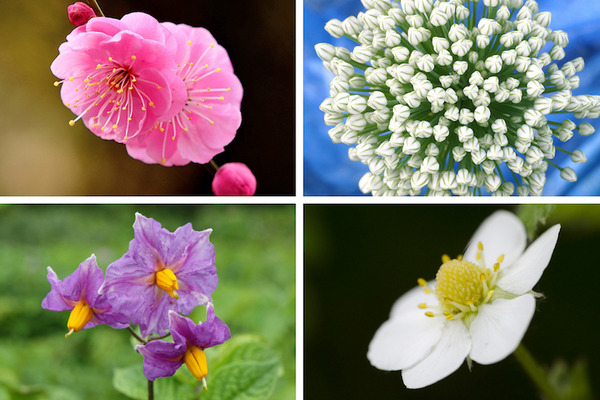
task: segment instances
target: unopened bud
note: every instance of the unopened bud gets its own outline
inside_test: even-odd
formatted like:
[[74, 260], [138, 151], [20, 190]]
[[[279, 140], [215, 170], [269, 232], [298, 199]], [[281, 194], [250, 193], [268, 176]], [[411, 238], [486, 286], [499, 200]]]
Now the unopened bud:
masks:
[[94, 10], [88, 5], [82, 2], [77, 2], [67, 7], [67, 9], [70, 22], [77, 27], [81, 26], [85, 24], [92, 18], [96, 17]]
[[236, 162], [235, 162], [225, 164], [218, 169], [214, 177], [212, 184], [213, 193], [218, 196], [251, 196], [255, 194], [257, 183], [256, 179], [251, 171], [245, 164]]

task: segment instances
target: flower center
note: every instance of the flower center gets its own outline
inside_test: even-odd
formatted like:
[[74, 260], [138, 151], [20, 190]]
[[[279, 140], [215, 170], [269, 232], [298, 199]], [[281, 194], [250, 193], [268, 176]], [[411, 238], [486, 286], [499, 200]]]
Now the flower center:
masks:
[[92, 311], [87, 303], [83, 302], [78, 302], [75, 306], [71, 312], [67, 323], [67, 327], [69, 331], [65, 336], [67, 339], [73, 332], [77, 332], [83, 329], [85, 325], [89, 322], [92, 316]]
[[185, 351], [184, 358], [184, 362], [190, 371], [197, 379], [202, 381], [205, 389], [207, 389], [206, 380], [207, 373], [208, 373], [206, 356], [202, 349], [195, 346], [192, 346]]
[[179, 296], [175, 290], [179, 290], [176, 275], [169, 269], [165, 268], [155, 273], [155, 281], [158, 287], [166, 291], [171, 297], [175, 299], [179, 299]]
[[479, 241], [475, 262], [467, 261], [459, 255], [455, 260], [446, 255], [442, 257], [442, 264], [436, 275], [436, 281], [434, 289], [430, 288], [423, 278], [418, 279], [418, 283], [427, 294], [435, 293], [440, 306], [430, 307], [424, 302], [417, 306], [422, 309], [429, 309], [424, 315], [431, 317], [441, 314], [450, 320], [456, 317], [463, 318], [477, 312], [479, 306], [490, 302], [496, 289], [495, 285], [497, 280], [500, 264], [504, 259], [504, 255], [500, 255], [492, 270], [486, 267], [483, 255], [483, 245]]
[[468, 261], [463, 260], [453, 259], [443, 263], [437, 273], [436, 278], [435, 292], [442, 306], [452, 312], [456, 312], [460, 311], [459, 305], [469, 307], [476, 304], [481, 299], [483, 286], [480, 278], [481, 270], [478, 266]]

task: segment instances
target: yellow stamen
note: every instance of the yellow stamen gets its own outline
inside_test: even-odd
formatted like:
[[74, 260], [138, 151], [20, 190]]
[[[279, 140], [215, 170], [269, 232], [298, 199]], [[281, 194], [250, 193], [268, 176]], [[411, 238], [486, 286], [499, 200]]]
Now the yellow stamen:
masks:
[[197, 379], [202, 381], [204, 386], [205, 390], [207, 389], [206, 382], [206, 377], [208, 373], [206, 356], [202, 349], [195, 346], [192, 346], [185, 351], [184, 358], [184, 362], [190, 371]]
[[169, 269], [166, 268], [159, 271], [155, 274], [155, 279], [157, 286], [166, 291], [171, 297], [175, 299], [179, 299], [179, 295], [177, 294], [176, 290], [178, 290], [178, 286], [177, 279], [174, 273]]
[[71, 312], [67, 323], [67, 327], [69, 331], [65, 336], [66, 339], [74, 332], [80, 331], [90, 320], [92, 316], [92, 312], [88, 304], [84, 302], [78, 302], [75, 306]]

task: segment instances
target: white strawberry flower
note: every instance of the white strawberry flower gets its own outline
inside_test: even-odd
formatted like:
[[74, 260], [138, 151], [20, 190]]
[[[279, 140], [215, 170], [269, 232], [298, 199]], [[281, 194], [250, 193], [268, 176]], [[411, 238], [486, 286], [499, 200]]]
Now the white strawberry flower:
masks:
[[[535, 309], [535, 293], [532, 289], [542, 275], [550, 260], [557, 241], [560, 225], [553, 226], [526, 248], [526, 234], [524, 226], [517, 217], [507, 211], [498, 211], [486, 219], [474, 234], [467, 247], [464, 256], [451, 259], [447, 256], [442, 257], [443, 263], [433, 281], [418, 280], [419, 285], [399, 298], [393, 306], [388, 320], [376, 332], [369, 346], [367, 356], [372, 365], [382, 370], [393, 371], [402, 370], [403, 383], [409, 388], [421, 388], [432, 384], [448, 376], [460, 367], [465, 360], [487, 365], [501, 361], [514, 351], [520, 343], [532, 319]], [[502, 189], [511, 195], [515, 188], [508, 185]], [[442, 179], [446, 188], [449, 176], [443, 174]], [[486, 183], [496, 187], [496, 182], [486, 179]]]

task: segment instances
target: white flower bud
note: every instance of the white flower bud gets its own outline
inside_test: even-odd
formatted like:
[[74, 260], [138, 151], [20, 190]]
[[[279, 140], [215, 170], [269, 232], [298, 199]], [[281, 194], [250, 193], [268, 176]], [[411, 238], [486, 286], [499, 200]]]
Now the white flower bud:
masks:
[[[474, 164], [478, 165], [482, 163], [486, 160], [486, 152], [484, 149], [478, 148], [480, 149], [476, 149], [471, 152], [471, 157]], [[475, 141], [475, 138], [471, 139]]]
[[357, 143], [359, 137], [358, 136], [358, 132], [353, 130], [347, 130], [345, 129], [340, 139], [341, 142], [348, 145], [352, 145]]
[[418, 11], [422, 13], [430, 13], [433, 8], [433, 0], [415, 0], [415, 5]]
[[540, 97], [535, 100], [534, 105], [534, 109], [545, 115], [549, 115], [552, 111], [553, 103], [553, 99], [544, 97]]
[[465, 61], [455, 61], [453, 65], [453, 68], [455, 72], [459, 75], [462, 75], [467, 71], [468, 67], [468, 63]]
[[485, 35], [477, 35], [476, 38], [476, 44], [477, 48], [482, 49], [484, 49], [488, 47], [490, 43], [490, 37]]
[[502, 103], [503, 103], [509, 99], [510, 95], [510, 91], [504, 87], [500, 86], [494, 97], [497, 102]]
[[561, 47], [563, 48], [567, 46], [569, 42], [567, 33], [563, 31], [559, 30], [557, 30], [552, 32], [550, 37], [548, 38], [551, 40], [555, 43], [556, 46]]
[[447, 138], [449, 134], [449, 130], [447, 126], [440, 125], [436, 125], [433, 129], [433, 135], [436, 141], [438, 142], [442, 142]]
[[414, 68], [411, 65], [407, 64], [400, 64], [396, 69], [396, 78], [402, 83], [406, 83], [410, 82], [410, 79], [414, 76], [415, 72]]
[[336, 38], [340, 38], [345, 35], [344, 34], [344, 30], [342, 26], [342, 22], [340, 20], [336, 19], [331, 19], [333, 20], [328, 21], [325, 26], [325, 30], [332, 36]]
[[341, 142], [341, 138], [344, 132], [345, 125], [342, 122], [334, 127], [330, 129], [329, 129], [328, 133], [331, 139], [334, 143], [339, 143]]
[[498, 10], [496, 14], [496, 19], [499, 21], [505, 21], [509, 19], [511, 14], [510, 11], [506, 5], [502, 5]]
[[412, 155], [407, 163], [408, 166], [415, 168], [419, 168], [422, 163], [423, 159], [422, 155], [419, 153]]
[[443, 49], [442, 51], [438, 53], [435, 59], [435, 61], [438, 65], [443, 66], [448, 66], [452, 65], [453, 61], [453, 58], [451, 54], [448, 50]]
[[460, 114], [459, 109], [455, 106], [451, 106], [450, 108], [449, 106], [444, 115], [448, 120], [454, 121], [458, 121]]
[[562, 60], [565, 56], [565, 52], [562, 46], [555, 45], [550, 51], [549, 53], [553, 60]]
[[458, 96], [455, 90], [451, 88], [449, 88], [445, 90], [445, 102], [449, 104], [455, 104], [458, 100]]
[[517, 152], [524, 154], [527, 152], [531, 144], [531, 143], [525, 140], [521, 139], [517, 139], [514, 144], [514, 147]]
[[486, 91], [482, 90], [480, 90], [479, 94], [473, 101], [474, 106], [477, 107], [484, 106], [482, 107], [487, 107], [491, 104], [491, 100], [490, 96]]
[[433, 135], [433, 129], [428, 121], [420, 121], [414, 129], [414, 136], [417, 138], [427, 138]]
[[595, 128], [591, 125], [588, 123], [581, 123], [579, 126], [578, 130], [580, 135], [583, 136], [588, 136], [594, 133], [595, 132]]
[[395, 59], [398, 63], [402, 63], [406, 61], [410, 55], [410, 51], [405, 47], [401, 46], [396, 46], [391, 50], [393, 55]]
[[468, 8], [462, 5], [457, 5], [456, 10], [456, 19], [459, 20], [463, 20], [469, 17], [470, 12]]
[[464, 87], [463, 92], [464, 95], [471, 100], [473, 100], [478, 96], [479, 92], [479, 88], [475, 85], [471, 85]]
[[357, 131], [361, 131], [365, 129], [367, 125], [367, 122], [364, 116], [365, 115], [359, 114], [349, 115], [346, 121], [346, 128], [349, 129]]
[[367, 101], [367, 105], [375, 110], [382, 109], [387, 107], [387, 99], [384, 93], [383, 93], [379, 91], [373, 91], [370, 95], [368, 100]]
[[509, 99], [512, 103], [517, 104], [521, 102], [522, 100], [522, 94], [521, 90], [517, 89], [513, 89], [515, 90], [511, 90], [509, 94]]
[[472, 47], [474, 43], [470, 40], [465, 39], [461, 39], [451, 45], [451, 52], [460, 57], [462, 57], [466, 55]]
[[486, 189], [489, 193], [493, 193], [497, 191], [501, 184], [502, 183], [500, 177], [497, 175], [488, 175], [485, 179], [485, 185]]
[[559, 140], [563, 142], [565, 142], [569, 140], [573, 137], [573, 131], [571, 130], [566, 129], [562, 128], [560, 128], [556, 130], [556, 135]]
[[561, 178], [569, 182], [573, 182], [577, 181], [577, 177], [575, 171], [568, 167], [564, 167], [566, 168], [563, 168], [560, 174]]
[[383, 183], [380, 176], [374, 174], [368, 171], [359, 181], [359, 188], [361, 192], [366, 194], [371, 192], [375, 190], [381, 189], [383, 187]]
[[359, 114], [363, 113], [366, 109], [367, 105], [367, 100], [363, 97], [359, 95], [351, 95], [349, 96], [348, 105], [348, 112], [351, 114]]
[[575, 150], [572, 154], [571, 156], [571, 160], [575, 163], [583, 163], [587, 162], [587, 159], [583, 152], [580, 150]]
[[379, 24], [378, 17], [384, 14], [380, 11], [375, 9], [370, 9], [365, 12], [359, 15], [359, 21], [367, 28], [373, 30], [376, 28], [379, 28]]
[[458, 122], [463, 125], [467, 125], [474, 121], [474, 115], [472, 111], [466, 108], [464, 108], [460, 110], [459, 118]]
[[466, 26], [462, 24], [453, 24], [450, 29], [448, 34], [448, 38], [453, 42], [458, 42], [458, 41], [467, 39], [469, 36], [469, 32]]
[[494, 55], [489, 57], [485, 60], [485, 66], [490, 72], [495, 74], [501, 71], [502, 67], [502, 58], [498, 55]]
[[537, 173], [533, 173], [528, 177], [527, 182], [528, 180], [529, 184], [535, 187], [542, 187], [544, 186], [546, 182], [546, 178], [545, 174], [536, 172]]
[[493, 76], [484, 80], [483, 85], [483, 89], [489, 93], [495, 93], [499, 88], [499, 80], [497, 76]]
[[362, 63], [368, 63], [374, 55], [373, 48], [361, 45], [362, 46], [357, 46], [355, 47], [350, 55], [351, 59], [357, 62]]
[[481, 125], [482, 125], [486, 124], [489, 120], [491, 115], [490, 109], [488, 107], [480, 106], [475, 109], [474, 113], [474, 117], [477, 122]]
[[[360, 159], [356, 154], [356, 149], [353, 147], [349, 147], [348, 150], [348, 157], [350, 161], [360, 161]], [[338, 143], [340, 142], [335, 142], [334, 140], [334, 143]]]
[[439, 53], [443, 50], [447, 50], [450, 48], [450, 44], [447, 39], [441, 37], [437, 37], [437, 36], [432, 38], [432, 43], [434, 48], [434, 52]]
[[452, 150], [452, 155], [455, 161], [459, 162], [466, 156], [466, 152], [464, 148], [456, 146]]
[[524, 164], [524, 160], [519, 157], [515, 157], [510, 161], [504, 161], [506, 162], [509, 169], [513, 172], [517, 174], [521, 174], [523, 172]]
[[499, 5], [500, 1], [498, 0], [483, 0], [484, 5], [487, 7], [497, 7]]
[[435, 158], [430, 156], [427, 156], [423, 161], [420, 168], [420, 172], [423, 173], [431, 174], [437, 172], [439, 169], [439, 164]]
[[441, 26], [446, 25], [449, 19], [448, 18], [443, 11], [438, 8], [437, 8], [432, 11], [430, 18], [430, 22], [433, 26], [437, 26], [437, 27]]
[[353, 66], [347, 62], [346, 61], [340, 60], [337, 65], [337, 75], [345, 79], [348, 79], [354, 74], [355, 70]]
[[537, 128], [546, 123], [546, 120], [542, 113], [534, 109], [529, 109], [525, 111], [524, 116], [525, 121], [528, 126]]
[[354, 76], [348, 80], [350, 87], [356, 89], [362, 89], [365, 85], [366, 87], [366, 80], [365, 80], [363, 75], [357, 75], [359, 76]]
[[488, 175], [493, 174], [496, 167], [496, 163], [493, 160], [487, 159], [480, 164], [483, 171]]
[[439, 183], [440, 188], [446, 190], [457, 188], [456, 175], [454, 171], [445, 171], [440, 174]]
[[526, 72], [532, 63], [530, 58], [520, 55], [519, 54], [516, 58], [515, 65], [515, 69], [519, 72]]
[[531, 146], [527, 151], [525, 154], [526, 158], [526, 162], [530, 164], [534, 164], [541, 160], [543, 160], [544, 156], [541, 150], [535, 146]]
[[526, 73], [526, 77], [528, 80], [535, 81], [544, 82], [545, 80], [545, 76], [543, 71], [541, 67], [536, 64], [532, 63], [529, 67]]
[[429, 72], [433, 71], [434, 67], [434, 59], [432, 55], [427, 54], [420, 58], [417, 62], [417, 66], [421, 71], [425, 72]]
[[356, 37], [362, 30], [363, 29], [357, 18], [353, 16], [348, 16], [342, 23], [342, 30], [343, 28], [345, 34], [352, 37]]
[[536, 80], [532, 80], [527, 83], [527, 94], [529, 97], [536, 98], [538, 97], [544, 92], [545, 88], [541, 83]]
[[[422, 16], [418, 14], [414, 14], [416, 15], [410, 15], [406, 16], [406, 21], [409, 25], [410, 27], [417, 28], [423, 26], [424, 22], [424, 20]], [[386, 29], [381, 29], [384, 30]]]
[[392, 48], [401, 44], [401, 37], [399, 33], [391, 29], [385, 31], [385, 38], [384, 42], [386, 47]]
[[402, 152], [406, 154], [415, 154], [420, 151], [421, 146], [420, 142], [418, 140], [411, 136], [411, 137], [406, 138], [403, 145]]
[[315, 50], [318, 56], [324, 61], [331, 61], [335, 55], [336, 51], [335, 47], [327, 43], [320, 43], [316, 45], [315, 46]]
[[383, 173], [386, 167], [385, 161], [381, 158], [375, 156], [371, 158], [370, 159], [368, 163], [369, 170], [374, 174], [379, 175]]
[[439, 155], [439, 149], [434, 143], [430, 143], [427, 147], [425, 151], [425, 153], [427, 156], [436, 157]]
[[571, 89], [576, 89], [578, 88], [580, 84], [580, 80], [579, 76], [573, 76], [567, 79], [568, 84]]
[[463, 168], [459, 170], [456, 176], [456, 181], [458, 185], [468, 185], [470, 184], [472, 179], [472, 175], [468, 170]]
[[487, 152], [486, 157], [490, 160], [501, 160], [503, 156], [503, 152], [501, 147], [497, 144], [493, 144], [489, 149]]
[[496, 34], [501, 32], [502, 31], [502, 27], [499, 22], [496, 21], [492, 19], [483, 18], [479, 20], [478, 27], [482, 35], [488, 36]]
[[414, 190], [419, 190], [426, 186], [429, 181], [429, 174], [420, 172], [421, 171], [415, 171], [411, 178], [410, 182], [413, 189]]

